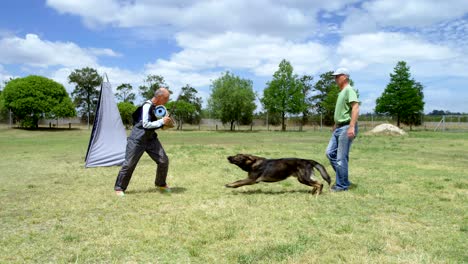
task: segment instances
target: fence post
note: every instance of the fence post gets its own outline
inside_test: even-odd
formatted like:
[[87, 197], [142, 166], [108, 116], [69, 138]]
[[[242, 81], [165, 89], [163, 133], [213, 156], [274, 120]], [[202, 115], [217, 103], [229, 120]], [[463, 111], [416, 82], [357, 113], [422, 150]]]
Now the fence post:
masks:
[[445, 114], [443, 117], [443, 129], [444, 133], [446, 129], [446, 123], [445, 125], [446, 120], [445, 119]]
[[320, 116], [320, 132], [322, 130], [323, 126], [323, 121], [322, 118], [323, 120], [323, 115], [321, 111]]

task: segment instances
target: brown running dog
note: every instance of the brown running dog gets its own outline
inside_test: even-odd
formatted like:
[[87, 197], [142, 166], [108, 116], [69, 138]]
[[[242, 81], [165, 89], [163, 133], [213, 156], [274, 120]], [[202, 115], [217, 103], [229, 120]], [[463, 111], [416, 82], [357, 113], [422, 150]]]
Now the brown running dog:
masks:
[[317, 169], [320, 173], [322, 178], [330, 185], [331, 181], [330, 176], [322, 165], [314, 160], [310, 160], [294, 158], [270, 159], [247, 154], [236, 154], [238, 155], [228, 157], [229, 162], [236, 165], [248, 173], [248, 177], [245, 179], [236, 181], [225, 185], [226, 187], [235, 188], [246, 185], [251, 185], [260, 182], [275, 182], [283, 180], [291, 176], [297, 177], [298, 181], [301, 183], [312, 187], [312, 194], [321, 194], [324, 185], [313, 178], [314, 174], [313, 168]]

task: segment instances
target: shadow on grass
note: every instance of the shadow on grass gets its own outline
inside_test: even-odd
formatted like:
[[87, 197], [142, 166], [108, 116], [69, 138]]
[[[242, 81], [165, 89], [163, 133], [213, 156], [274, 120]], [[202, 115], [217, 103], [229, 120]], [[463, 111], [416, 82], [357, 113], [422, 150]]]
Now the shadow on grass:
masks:
[[301, 131], [297, 130], [288, 130], [284, 131], [280, 130], [232, 130], [234, 131], [228, 130], [211, 130], [212, 132], [221, 133], [259, 133], [263, 132], [274, 133], [285, 133], [294, 132], [301, 133], [306, 132], [305, 130]]
[[[152, 187], [154, 188], [150, 188], [143, 190], [130, 190], [125, 192], [126, 194], [130, 194], [147, 193], [162, 193], [161, 191], [156, 188]], [[173, 194], [184, 193], [187, 189], [183, 187], [171, 187], [171, 192], [169, 193]]]
[[[270, 191], [272, 190], [265, 191], [261, 189], [255, 189], [253, 190], [247, 190], [243, 191], [239, 190], [234, 190], [230, 193], [233, 195], [240, 195], [238, 194], [245, 195], [265, 194], [270, 195], [299, 193], [303, 193], [312, 194], [311, 190], [303, 190], [305, 189], [297, 190], [290, 190]], [[324, 186], [322, 191], [322, 195], [326, 193], [331, 192], [330, 191], [328, 186]], [[349, 189], [352, 190], [358, 188], [358, 186], [359, 185], [352, 183]]]
[[[356, 189], [357, 189], [359, 185], [354, 183], [351, 183], [349, 189], [349, 190]], [[334, 184], [333, 184], [329, 187], [332, 188], [336, 185]], [[325, 185], [324, 188], [325, 190]]]
[[221, 133], [258, 133], [262, 131], [256, 130], [232, 130], [234, 131], [228, 130], [216, 130], [212, 132]]
[[27, 131], [39, 131], [43, 132], [44, 131], [53, 132], [70, 131], [74, 131], [81, 130], [81, 128], [49, 128], [45, 127], [33, 128], [32, 128], [12, 127], [12, 129], [22, 130]]
[[298, 193], [311, 193], [311, 190], [290, 190], [272, 191], [265, 191], [261, 189], [254, 189], [256, 190], [238, 191], [232, 191], [232, 194], [235, 195], [241, 194], [244, 195], [264, 194], [274, 195], [275, 194], [279, 194]]

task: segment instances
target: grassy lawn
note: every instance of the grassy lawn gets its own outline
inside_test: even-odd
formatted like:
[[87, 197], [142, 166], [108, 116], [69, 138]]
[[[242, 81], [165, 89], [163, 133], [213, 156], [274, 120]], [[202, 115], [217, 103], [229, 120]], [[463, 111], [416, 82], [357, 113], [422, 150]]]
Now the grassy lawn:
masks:
[[330, 174], [334, 175], [324, 153], [330, 134], [326, 132], [191, 132], [161, 131], [159, 136], [170, 158], [169, 183], [174, 189], [173, 194], [162, 194], [154, 190], [155, 164], [145, 153], [135, 172], [126, 196], [122, 198], [114, 196], [113, 187], [119, 167], [84, 169], [84, 160], [90, 133], [87, 129], [66, 131], [29, 131], [1, 128], [0, 136], [0, 262], [109, 263], [383, 263], [467, 263], [468, 257], [468, 133], [412, 132], [408, 137], [383, 137], [359, 135], [351, 150], [350, 173], [354, 188], [345, 193], [331, 193], [327, 190], [317, 198], [308, 193], [309, 189], [292, 178], [279, 183], [265, 183], [233, 189], [223, 188], [224, 184], [245, 177], [245, 173], [227, 162], [226, 156], [238, 153], [248, 153], [269, 157], [292, 157], [311, 158], [325, 164]]

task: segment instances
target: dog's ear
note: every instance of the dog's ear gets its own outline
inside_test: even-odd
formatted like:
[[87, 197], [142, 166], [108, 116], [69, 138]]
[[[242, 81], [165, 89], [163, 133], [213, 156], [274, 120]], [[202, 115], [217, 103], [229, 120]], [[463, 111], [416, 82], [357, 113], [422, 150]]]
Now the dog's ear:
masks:
[[260, 160], [264, 160], [265, 158], [257, 156], [251, 155], [249, 155], [249, 159], [255, 162], [255, 161]]
[[252, 168], [253, 169], [257, 168], [259, 166], [264, 163], [265, 159], [266, 158], [255, 156], [251, 156], [252, 162], [250, 165]]
[[245, 161], [249, 164], [253, 164], [252, 163], [256, 162], [256, 161], [258, 157], [251, 155], [246, 155], [247, 160]]

